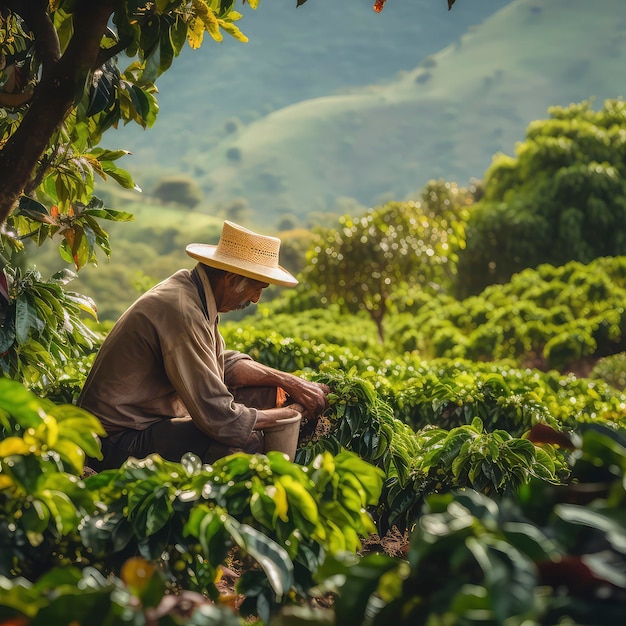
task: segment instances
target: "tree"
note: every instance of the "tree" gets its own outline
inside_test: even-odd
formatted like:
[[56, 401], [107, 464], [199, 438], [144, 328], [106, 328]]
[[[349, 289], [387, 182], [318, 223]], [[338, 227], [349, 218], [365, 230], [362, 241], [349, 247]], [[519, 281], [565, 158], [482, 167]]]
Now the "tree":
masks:
[[626, 255], [626, 103], [620, 100], [607, 100], [599, 111], [593, 111], [589, 102], [549, 108], [550, 119], [533, 121], [528, 127], [525, 140], [516, 147], [516, 157], [498, 155], [486, 173], [483, 185], [484, 196], [472, 211], [467, 228], [467, 246], [459, 258], [459, 291], [462, 296], [478, 293], [488, 284], [507, 282], [515, 272], [544, 263], [562, 265], [572, 260], [588, 263], [596, 257]]
[[194, 208], [202, 201], [202, 191], [196, 182], [188, 176], [182, 175], [163, 177], [157, 184], [152, 194], [156, 198], [161, 202], [165, 204], [177, 204], [189, 208]]
[[[19, 123], [0, 151], [0, 222], [4, 221], [17, 204], [21, 193], [34, 193], [59, 165], [58, 160], [63, 154], [65, 167], [75, 176], [81, 167], [106, 176], [107, 170], [93, 150], [106, 130], [121, 123], [138, 122], [145, 127], [153, 125], [158, 110], [154, 92], [154, 81], [169, 68], [187, 40], [193, 49], [201, 46], [206, 32], [214, 39], [221, 40], [224, 31], [243, 41], [245, 37], [234, 23], [242, 15], [233, 9], [236, 0], [159, 0], [153, 1], [77, 0], [3, 0], [5, 21], [10, 17], [19, 16], [32, 33], [33, 73], [41, 67], [41, 75]], [[119, 56], [123, 51], [133, 60], [124, 71], [118, 68]]]
[[340, 217], [338, 228], [323, 232], [309, 254], [309, 264], [304, 273], [305, 290], [312, 288], [318, 292], [323, 302], [335, 302], [351, 314], [364, 309], [376, 324], [380, 338], [384, 339], [383, 321], [390, 306], [391, 295], [400, 285], [421, 286], [435, 285], [437, 289], [447, 289], [455, 272], [458, 250], [463, 244], [464, 222], [467, 217], [467, 206], [473, 202], [473, 191], [442, 181], [431, 181], [422, 193], [420, 202], [391, 202], [376, 209], [370, 209], [362, 218]]

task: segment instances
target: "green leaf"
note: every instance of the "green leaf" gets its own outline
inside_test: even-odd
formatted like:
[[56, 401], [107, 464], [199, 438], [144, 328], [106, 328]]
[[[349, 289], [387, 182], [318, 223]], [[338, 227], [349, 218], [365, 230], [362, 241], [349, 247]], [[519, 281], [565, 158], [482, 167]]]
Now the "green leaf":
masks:
[[503, 523], [502, 530], [508, 542], [517, 549], [535, 562], [546, 560], [556, 560], [560, 553], [558, 546], [538, 528], [530, 523], [509, 521]]
[[367, 505], [376, 504], [379, 500], [382, 487], [385, 476], [382, 470], [368, 463], [352, 453], [344, 451], [335, 457], [336, 472], [352, 472], [365, 492], [366, 496], [364, 504]]
[[33, 427], [35, 428], [42, 424], [41, 413], [48, 404], [40, 399], [33, 393], [16, 381], [10, 380], [8, 378], [0, 377], [0, 408], [12, 415], [20, 426], [25, 429]]
[[367, 622], [366, 610], [369, 600], [378, 587], [382, 576], [388, 572], [398, 568], [401, 564], [398, 560], [382, 554], [373, 554], [360, 559], [358, 563], [348, 568], [345, 577], [345, 583], [341, 586], [339, 595], [335, 603], [336, 624], [362, 624]]
[[20, 199], [18, 209], [19, 214], [23, 215], [31, 219], [36, 221], [50, 224], [54, 224], [55, 222], [50, 216], [46, 207], [41, 203], [27, 196], [21, 196]]
[[264, 571], [279, 601], [284, 596], [294, 583], [293, 564], [284, 548], [254, 528], [246, 524], [240, 524], [233, 518], [227, 516], [224, 521], [224, 525], [237, 545], [256, 560]]
[[143, 90], [137, 85], [130, 84], [128, 91], [132, 102], [144, 128], [147, 126], [151, 127], [156, 120], [158, 109], [156, 101], [152, 95]]
[[171, 37], [171, 31], [172, 21], [169, 15], [166, 23], [161, 23], [161, 28], [159, 50], [159, 60], [158, 75], [160, 75], [170, 68], [174, 58], [178, 53], [173, 44]]
[[142, 537], [148, 537], [154, 534], [160, 530], [169, 522], [173, 512], [172, 503], [166, 486], [160, 486], [156, 488], [152, 487], [150, 493], [146, 494], [136, 512], [135, 518], [133, 521], [133, 527], [137, 536]]
[[76, 530], [81, 517], [81, 515], [65, 492], [57, 490], [45, 489], [39, 492], [38, 496], [46, 505], [50, 511], [57, 530], [61, 534], [67, 534]]
[[187, 39], [187, 24], [180, 16], [176, 16], [176, 20], [169, 30], [170, 41], [175, 55], [179, 55]]
[[1, 359], [4, 353], [11, 349], [15, 342], [15, 323], [13, 318], [11, 318], [7, 320], [6, 319], [4, 324], [0, 326], [0, 356]]
[[127, 150], [119, 149], [121, 150], [109, 150], [97, 147], [90, 150], [89, 154], [95, 156], [97, 160], [101, 162], [114, 161], [119, 159], [132, 153]]
[[36, 308], [31, 305], [26, 296], [23, 294], [15, 300], [15, 324], [16, 340], [18, 344], [26, 344], [32, 334], [39, 333], [44, 330], [45, 326], [44, 322], [38, 317]]
[[607, 514], [595, 511], [587, 507], [564, 504], [557, 504], [554, 509], [555, 515], [566, 523], [583, 526], [597, 530], [604, 534], [607, 540], [615, 550], [626, 555], [626, 525], [623, 519], [613, 519]]
[[252, 516], [261, 524], [270, 529], [274, 529], [278, 515], [277, 508], [275, 501], [265, 491], [264, 485], [257, 480], [253, 482], [252, 488], [253, 492], [249, 503]]
[[537, 574], [535, 566], [530, 559], [508, 544], [503, 541], [487, 537], [478, 538], [469, 536], [466, 541], [466, 545], [482, 569], [497, 623], [503, 624], [511, 617], [525, 613], [529, 606], [533, 606]]
[[225, 556], [229, 547], [225, 530], [224, 521], [227, 518], [217, 510], [210, 509], [207, 505], [202, 504], [197, 506], [193, 509], [183, 530], [184, 535], [196, 537], [200, 542], [204, 555], [210, 558], [209, 564], [221, 562]]
[[[10, 475], [20, 485], [27, 495], [32, 495], [36, 493], [39, 478], [42, 473], [42, 468], [39, 458], [32, 454], [26, 455], [13, 455], [5, 457], [3, 464], [3, 471]], [[40, 505], [36, 505], [37, 518], [42, 519], [47, 513], [42, 513]], [[38, 526], [36, 530], [41, 530]]]

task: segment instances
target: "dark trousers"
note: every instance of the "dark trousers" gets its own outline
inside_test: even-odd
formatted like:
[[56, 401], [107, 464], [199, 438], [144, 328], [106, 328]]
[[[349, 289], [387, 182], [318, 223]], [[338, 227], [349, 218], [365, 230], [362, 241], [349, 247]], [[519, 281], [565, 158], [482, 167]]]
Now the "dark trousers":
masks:
[[[140, 459], [154, 453], [169, 461], [179, 462], [185, 453], [190, 452], [195, 454], [205, 463], [211, 463], [220, 458], [239, 450], [249, 453], [263, 452], [263, 434], [259, 431], [253, 431], [246, 445], [241, 448], [230, 447], [217, 441], [199, 429], [190, 417], [182, 418], [165, 418], [142, 430], [124, 430], [101, 439], [103, 461], [90, 458], [86, 459], [86, 465], [96, 471], [120, 467], [131, 456]], [[272, 387], [247, 387], [233, 390], [235, 400], [250, 407], [265, 409], [282, 405], [285, 395], [283, 389]]]

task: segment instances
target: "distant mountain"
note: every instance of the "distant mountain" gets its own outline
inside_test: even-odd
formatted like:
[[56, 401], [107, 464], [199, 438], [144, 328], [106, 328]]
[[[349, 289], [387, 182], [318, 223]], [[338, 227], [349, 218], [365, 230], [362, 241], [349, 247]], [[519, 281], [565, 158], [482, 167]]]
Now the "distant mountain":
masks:
[[381, 15], [371, 11], [371, 0], [310, 0], [302, 7], [263, 0], [254, 15], [246, 4], [240, 26], [252, 40], [246, 44], [226, 40], [183, 55], [176, 67], [160, 79], [162, 113], [154, 129], [115, 139], [135, 152], [127, 163], [147, 192], [160, 175], [184, 172], [201, 184], [205, 199], [199, 210], [215, 214], [215, 208], [245, 197], [254, 214], [251, 221], [275, 227], [283, 215], [294, 214], [304, 223], [311, 212], [338, 212], [338, 206], [369, 206], [414, 195], [429, 179], [442, 177], [465, 185], [472, 177], [482, 177], [495, 152], [512, 153], [530, 121], [546, 117], [548, 107], [595, 97], [596, 103], [623, 95], [626, 76], [626, 6], [623, 0], [458, 0], [450, 13], [444, 0], [388, 0]]
[[219, 44], [209, 40], [197, 51], [186, 49], [171, 69], [158, 80], [160, 112], [156, 127], [145, 132], [129, 124], [121, 134], [111, 133], [106, 140], [134, 151], [126, 164], [135, 174], [141, 186], [149, 190], [159, 175], [185, 172], [198, 177], [206, 173], [205, 155], [230, 133], [281, 108], [309, 99], [330, 96], [395, 78], [398, 72], [412, 69], [425, 58], [458, 39], [471, 25], [479, 23], [512, 0], [458, 0], [452, 11], [447, 11], [447, 0], [389, 0], [381, 14], [373, 12], [373, 0], [311, 0], [296, 9], [296, 0], [261, 0], [257, 12], [238, 2], [238, 8], [245, 16], [238, 24], [250, 41], [244, 45], [227, 36]]

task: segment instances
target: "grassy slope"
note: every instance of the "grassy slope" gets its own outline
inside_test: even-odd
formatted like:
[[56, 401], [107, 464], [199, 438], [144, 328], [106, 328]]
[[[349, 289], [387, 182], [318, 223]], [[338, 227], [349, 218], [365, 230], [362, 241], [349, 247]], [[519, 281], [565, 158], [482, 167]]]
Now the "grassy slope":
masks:
[[[545, 116], [548, 106], [595, 97], [600, 100], [621, 95], [626, 59], [626, 16], [619, 12], [624, 0], [552, 0], [545, 4], [530, 0], [516, 0], [434, 57], [436, 66], [428, 68], [420, 66], [388, 83], [347, 94], [313, 99], [285, 107], [249, 125], [208, 152], [196, 155], [198, 165], [206, 172], [201, 181], [214, 200], [246, 195], [253, 207], [272, 222], [284, 211], [306, 216], [310, 212], [331, 209], [339, 196], [353, 197], [363, 204], [374, 204], [385, 198], [403, 198], [432, 178], [442, 177], [464, 183], [472, 177], [481, 177], [496, 151], [512, 152], [515, 142], [522, 139], [528, 121]], [[242, 156], [240, 163], [227, 159], [226, 150], [237, 146]]]
[[114, 133], [106, 139], [129, 148], [135, 154], [126, 163], [146, 191], [150, 191], [156, 178], [167, 173], [182, 172], [197, 176], [204, 172], [203, 155], [227, 135], [226, 124], [232, 121], [247, 123], [263, 117], [272, 111], [304, 100], [334, 94], [391, 78], [398, 72], [412, 69], [420, 60], [456, 40], [472, 24], [478, 23], [511, 0], [460, 0], [449, 13], [446, 0], [397, 0], [389, 3], [380, 15], [372, 11], [373, 0], [311, 0], [297, 9], [295, 0], [263, 0], [256, 12], [238, 2], [243, 18], [238, 24], [250, 40], [244, 45], [227, 36], [220, 44], [208, 40], [197, 52], [186, 48], [171, 70], [158, 80], [160, 112], [156, 126], [145, 133], [131, 125], [125, 128], [121, 137]]

